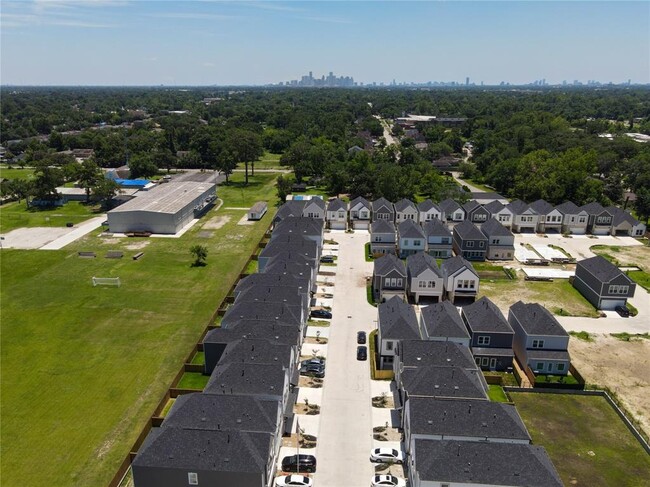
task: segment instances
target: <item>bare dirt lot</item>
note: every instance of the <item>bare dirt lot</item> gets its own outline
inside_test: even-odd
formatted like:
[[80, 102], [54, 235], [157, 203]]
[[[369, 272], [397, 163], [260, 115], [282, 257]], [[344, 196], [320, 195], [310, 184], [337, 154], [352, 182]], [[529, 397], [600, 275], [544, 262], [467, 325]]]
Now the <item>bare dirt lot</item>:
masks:
[[636, 265], [645, 270], [650, 269], [650, 247], [646, 246], [625, 247], [621, 246], [613, 246], [605, 247], [597, 246], [590, 249], [597, 254], [606, 254], [616, 259], [621, 266], [632, 265]]
[[573, 364], [588, 383], [607, 387], [616, 393], [626, 408], [640, 424], [646, 434], [650, 434], [650, 339], [632, 339], [628, 341], [623, 341], [607, 335], [593, 335], [594, 341], [588, 342], [571, 337], [569, 345], [569, 350]]
[[230, 221], [230, 216], [215, 216], [209, 220], [203, 225], [202, 230], [216, 230], [222, 227]]

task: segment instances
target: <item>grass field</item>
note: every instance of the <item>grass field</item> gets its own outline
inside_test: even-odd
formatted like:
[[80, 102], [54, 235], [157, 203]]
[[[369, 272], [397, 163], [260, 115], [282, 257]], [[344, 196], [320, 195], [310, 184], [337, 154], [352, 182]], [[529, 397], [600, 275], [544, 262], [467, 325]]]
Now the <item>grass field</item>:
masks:
[[[1, 358], [2, 485], [27, 485], [31, 487], [104, 486], [110, 480], [174, 376], [271, 221], [274, 210], [275, 193], [273, 174], [256, 175], [248, 190], [238, 185], [244, 175], [235, 174], [232, 186], [217, 190], [225, 205], [217, 211], [213, 210], [181, 238], [102, 238], [98, 230], [59, 251], [2, 250], [0, 294], [2, 310]], [[270, 201], [270, 212], [253, 225], [237, 225], [246, 211], [224, 209], [248, 204], [261, 198]], [[199, 243], [208, 247], [207, 267], [191, 267], [190, 246]], [[78, 250], [92, 250], [103, 256], [106, 250], [124, 250], [124, 259], [78, 259]], [[122, 287], [91, 287], [91, 276], [121, 277]], [[130, 255], [143, 250], [145, 256], [134, 262]]]
[[650, 458], [637, 441], [627, 429], [604, 398], [596, 396], [581, 396], [565, 394], [509, 393], [532, 437], [534, 443], [545, 447], [556, 467], [565, 485], [572, 485], [589, 487], [606, 486], [646, 486], [650, 475]]
[[6, 166], [0, 166], [0, 179], [7, 179], [11, 180], [16, 179], [23, 179], [28, 180], [32, 178], [35, 170], [29, 168], [25, 169], [15, 168], [13, 167], [9, 168]]
[[498, 402], [509, 402], [509, 401], [502, 387], [498, 385], [488, 385], [488, 396], [491, 401]]
[[0, 206], [0, 233], [6, 233], [17, 228], [32, 227], [63, 227], [69, 222], [76, 224], [80, 223], [101, 213], [99, 205], [86, 205], [80, 202], [70, 202], [60, 207], [48, 208], [41, 209], [35, 208], [27, 208], [24, 199], [21, 203], [13, 202]]
[[[280, 158], [282, 154], [276, 154], [265, 151], [263, 155], [255, 162], [255, 169], [288, 169], [287, 167], [280, 164]], [[240, 165], [242, 169], [245, 165]]]

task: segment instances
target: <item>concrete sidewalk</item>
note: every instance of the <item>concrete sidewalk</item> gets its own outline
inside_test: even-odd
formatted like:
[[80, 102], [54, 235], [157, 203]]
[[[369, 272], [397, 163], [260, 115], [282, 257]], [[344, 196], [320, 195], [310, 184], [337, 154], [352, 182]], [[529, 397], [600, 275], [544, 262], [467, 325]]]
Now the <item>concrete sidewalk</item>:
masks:
[[106, 213], [86, 221], [81, 224], [68, 233], [41, 247], [40, 250], [58, 250], [93, 231], [101, 226], [102, 222], [106, 221], [107, 217]]

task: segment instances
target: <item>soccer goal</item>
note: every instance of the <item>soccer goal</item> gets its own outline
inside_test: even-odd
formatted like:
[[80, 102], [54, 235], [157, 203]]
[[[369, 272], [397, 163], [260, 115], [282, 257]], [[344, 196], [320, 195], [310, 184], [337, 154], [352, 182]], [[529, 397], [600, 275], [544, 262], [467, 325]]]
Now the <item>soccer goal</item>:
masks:
[[112, 278], [108, 278], [94, 277], [93, 275], [92, 280], [93, 287], [100, 285], [101, 286], [114, 286], [119, 287], [121, 286], [121, 282], [119, 277]]

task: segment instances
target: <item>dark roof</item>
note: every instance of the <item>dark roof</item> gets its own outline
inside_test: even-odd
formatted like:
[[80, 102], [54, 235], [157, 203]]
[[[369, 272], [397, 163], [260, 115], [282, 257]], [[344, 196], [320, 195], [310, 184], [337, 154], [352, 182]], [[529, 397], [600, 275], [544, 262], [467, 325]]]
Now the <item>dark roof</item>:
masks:
[[511, 358], [515, 356], [512, 348], [507, 348], [485, 347], [472, 347], [472, 352], [476, 357], [481, 356], [494, 356], [507, 357]]
[[256, 285], [239, 294], [235, 300], [235, 303], [248, 303], [255, 306], [259, 303], [284, 303], [289, 306], [305, 307], [309, 304], [304, 293], [299, 293], [297, 288], [293, 286], [270, 286]]
[[439, 206], [435, 204], [432, 200], [428, 199], [426, 199], [418, 204], [417, 207], [420, 212], [427, 212], [430, 210], [435, 208], [436, 210], [440, 211], [440, 210]]
[[438, 236], [451, 237], [451, 233], [443, 223], [437, 218], [434, 218], [430, 220], [423, 223], [423, 229], [427, 237]]
[[408, 273], [412, 276], [418, 276], [427, 269], [431, 269], [438, 277], [442, 277], [441, 272], [434, 258], [425, 252], [420, 251], [407, 257], [407, 267]]
[[577, 214], [582, 210], [577, 205], [570, 201], [567, 201], [555, 207], [560, 213], [565, 214]]
[[546, 215], [553, 210], [553, 205], [542, 199], [538, 199], [528, 206], [537, 213], [541, 215]]
[[479, 375], [483, 373], [479, 370], [474, 370], [458, 367], [421, 366], [404, 368], [401, 374], [402, 389], [410, 396], [462, 398], [469, 399], [488, 399]]
[[456, 307], [449, 301], [444, 301], [422, 308], [421, 311], [421, 316], [423, 324], [429, 337], [464, 338], [469, 338], [469, 334]]
[[278, 323], [268, 320], [236, 320], [226, 327], [221, 327], [210, 330], [203, 339], [203, 343], [214, 343], [227, 344], [244, 338], [257, 339], [263, 339], [273, 343], [281, 343], [293, 345], [298, 343], [300, 332], [299, 328], [292, 324], [286, 324]]
[[497, 306], [490, 300], [484, 296], [472, 304], [462, 308], [462, 313], [473, 333], [481, 332], [498, 333], [515, 333]]
[[394, 208], [393, 203], [387, 200], [386, 198], [381, 197], [372, 202], [372, 209], [373, 213], [377, 211], [383, 207], [385, 207], [392, 213], [394, 212]]
[[222, 319], [222, 326], [227, 325], [231, 319], [235, 319], [239, 318], [243, 319], [276, 320], [288, 323], [299, 325], [301, 320], [300, 316], [297, 312], [297, 308], [293, 306], [289, 306], [284, 303], [259, 303], [253, 306], [246, 302], [234, 303], [226, 312]]
[[546, 350], [540, 349], [530, 350], [530, 349], [526, 351], [527, 358], [530, 360], [563, 360], [570, 361], [570, 356], [567, 351], [555, 350]]
[[505, 208], [505, 204], [504, 206], [500, 201], [496, 200], [495, 200], [483, 206], [491, 215], [493, 215]]
[[446, 215], [450, 215], [451, 214], [458, 209], [462, 208], [461, 207], [457, 202], [452, 199], [449, 198], [444, 200], [439, 203], [439, 207], [444, 211]]
[[137, 484], [137, 468], [142, 467], [158, 467], [166, 469], [174, 469], [213, 471], [242, 472], [265, 475], [268, 460], [272, 457], [272, 435], [268, 433], [229, 431], [199, 430], [176, 428], [153, 428], [133, 462], [134, 474]]
[[259, 432], [275, 433], [281, 412], [279, 401], [273, 400], [264, 400], [251, 396], [230, 396], [209, 394], [193, 393], [178, 396], [163, 422], [165, 428], [174, 427], [188, 429]]
[[612, 225], [617, 226], [624, 222], [628, 222], [631, 226], [635, 226], [639, 224], [639, 221], [634, 218], [631, 214], [617, 207], [611, 206], [605, 209], [613, 215]]
[[297, 276], [306, 277], [310, 280], [314, 267], [314, 263], [300, 255], [295, 255], [289, 252], [286, 252], [272, 257], [264, 269], [263, 274], [290, 274]]
[[420, 238], [424, 239], [425, 235], [422, 227], [411, 219], [406, 219], [398, 225], [398, 231], [400, 238]]
[[510, 306], [510, 313], [514, 315], [522, 327], [528, 335], [558, 336], [567, 337], [568, 334], [551, 313], [545, 308], [537, 303], [526, 303], [519, 301]]
[[510, 210], [515, 215], [520, 215], [524, 213], [529, 207], [526, 203], [522, 201], [517, 199], [518, 200], [514, 200], [507, 205], [506, 208]]
[[278, 210], [274, 218], [274, 221], [281, 220], [288, 217], [301, 217], [304, 207], [304, 201], [294, 200], [290, 200], [281, 205]]
[[602, 213], [605, 209], [604, 207], [597, 202], [591, 202], [580, 207], [580, 209], [585, 211], [590, 215], [596, 215]]
[[236, 296], [240, 293], [244, 292], [254, 287], [261, 286], [290, 286], [294, 288], [297, 293], [304, 294], [308, 294], [310, 290], [309, 287], [309, 280], [308, 276], [301, 276], [290, 274], [281, 274], [255, 273], [242, 278], [237, 284], [234, 290]]
[[258, 213], [262, 211], [268, 207], [268, 206], [267, 202], [263, 201], [258, 201], [249, 209], [251, 210], [249, 211]]
[[461, 239], [466, 240], [487, 240], [487, 238], [475, 224], [468, 220], [464, 220], [464, 221], [455, 226], [454, 225], [453, 233], [459, 235]]
[[302, 200], [304, 201], [304, 205], [305, 209], [308, 205], [314, 204], [323, 210], [325, 210], [326, 206], [325, 202], [322, 198], [318, 197], [312, 197], [311, 199], [307, 200]]
[[293, 217], [286, 217], [275, 225], [271, 236], [272, 240], [276, 236], [288, 233], [294, 233], [309, 236], [321, 236], [323, 233], [323, 220], [306, 217], [298, 216]]
[[347, 212], [347, 203], [340, 199], [341, 198], [337, 198], [330, 201], [327, 206], [327, 211], [331, 211], [346, 210]]
[[441, 263], [441, 269], [443, 276], [448, 277], [456, 272], [463, 267], [466, 267], [474, 273], [478, 278], [478, 275], [469, 261], [460, 256], [456, 256], [445, 260]]
[[413, 210], [417, 211], [417, 207], [416, 206], [411, 200], [405, 198], [398, 201], [394, 204], [395, 211], [398, 212], [402, 212], [409, 208]]
[[406, 407], [408, 411], [410, 432], [416, 435], [440, 435], [458, 437], [491, 438], [525, 441], [530, 442], [531, 438], [522, 420], [513, 404], [506, 404], [497, 402], [456, 399], [452, 400], [423, 397], [414, 397], [408, 400]]
[[371, 207], [370, 203], [364, 198], [360, 196], [355, 198], [350, 202], [349, 208], [351, 209], [355, 206], [360, 203], [367, 208], [370, 209]]
[[503, 196], [495, 192], [471, 192], [470, 194], [472, 199], [481, 200], [488, 200], [488, 199], [496, 201], [497, 200], [505, 200], [507, 199]]
[[481, 206], [478, 202], [474, 200], [469, 200], [471, 201], [468, 201], [464, 204], [462, 206], [466, 213], [469, 213], [475, 209], [481, 207]]
[[387, 254], [374, 261], [374, 270], [373, 274], [381, 276], [385, 275], [392, 271], [396, 271], [405, 277], [407, 276], [405, 266], [403, 261], [399, 259], [393, 254]]
[[467, 441], [425, 440], [417, 439], [414, 444], [414, 455], [417, 462], [415, 468], [421, 481], [442, 482], [478, 485], [505, 485], [515, 487], [562, 487], [562, 482], [545, 450], [541, 447], [527, 444], [497, 443]]
[[304, 256], [309, 259], [316, 259], [319, 251], [317, 242], [308, 239], [301, 236], [295, 236], [299, 238], [278, 237], [270, 241], [260, 252], [259, 257], [268, 257], [291, 251]]
[[396, 339], [400, 340], [409, 339], [420, 339], [418, 321], [413, 307], [395, 295], [394, 297], [378, 305], [378, 324], [381, 339]]
[[242, 338], [229, 343], [219, 360], [218, 365], [230, 363], [237, 364], [275, 364], [284, 367], [290, 367], [292, 345], [272, 343], [267, 340], [261, 339], [256, 339]]
[[600, 282], [608, 282], [621, 275], [625, 275], [620, 269], [600, 255], [599, 255], [583, 260], [577, 262], [577, 268], [582, 267], [597, 278]]
[[513, 235], [511, 231], [500, 223], [496, 219], [492, 217], [482, 224], [480, 228], [484, 235], [488, 237], [502, 236], [507, 237], [512, 237]]
[[395, 224], [391, 221], [383, 219], [378, 219], [371, 223], [370, 229], [371, 233], [387, 233], [395, 235], [396, 231]]
[[256, 364], [228, 363], [215, 367], [203, 393], [226, 395], [238, 394], [245, 395], [261, 395], [282, 396], [284, 392], [286, 372], [283, 368], [275, 364]]
[[468, 347], [454, 342], [446, 342], [426, 340], [402, 340], [399, 345], [399, 358], [400, 362], [403, 367], [421, 367], [425, 366], [446, 367], [459, 367], [473, 370], [477, 369], [475, 361]]

